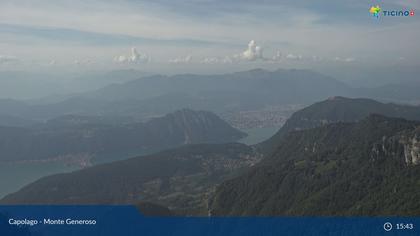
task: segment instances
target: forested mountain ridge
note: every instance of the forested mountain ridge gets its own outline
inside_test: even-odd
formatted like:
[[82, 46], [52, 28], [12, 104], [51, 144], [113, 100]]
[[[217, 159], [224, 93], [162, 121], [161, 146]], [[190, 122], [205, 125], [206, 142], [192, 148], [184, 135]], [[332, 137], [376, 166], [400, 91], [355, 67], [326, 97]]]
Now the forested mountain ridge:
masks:
[[402, 118], [410, 120], [420, 120], [420, 106], [414, 106], [404, 105], [389, 103], [382, 103], [371, 99], [361, 98], [350, 98], [335, 96], [320, 102], [315, 103], [294, 113], [286, 122], [274, 136], [258, 145], [262, 152], [270, 154], [285, 135], [289, 132], [313, 128], [333, 123], [342, 122], [356, 122], [365, 118], [371, 114], [378, 114], [390, 117]]
[[207, 215], [207, 197], [214, 191], [214, 187], [225, 179], [230, 178], [247, 168], [256, 164], [261, 160], [261, 156], [252, 148], [243, 144], [232, 144], [204, 144], [190, 145], [150, 155], [95, 166], [66, 174], [59, 174], [46, 177], [26, 186], [19, 191], [9, 195], [1, 200], [0, 204], [136, 204], [140, 202], [152, 202], [168, 207], [177, 214], [192, 214]]
[[20, 161], [78, 157], [94, 158], [98, 161], [105, 157], [118, 156], [122, 159], [128, 157], [188, 144], [201, 143], [222, 143], [235, 141], [247, 135], [232, 127], [213, 113], [204, 111], [195, 111], [187, 109], [183, 109], [162, 117], [158, 117], [142, 123], [117, 124], [95, 123], [86, 123], [84, 119], [78, 119], [76, 115], [62, 119], [56, 119], [41, 126], [23, 128], [19, 127], [0, 127], [0, 161]]
[[420, 204], [417, 200], [420, 195], [419, 185], [420, 177], [419, 161], [420, 153], [420, 123], [396, 118], [389, 118], [378, 115], [371, 115], [357, 123], [337, 123], [307, 130], [291, 132], [280, 142], [273, 155], [266, 158], [259, 164], [249, 170], [246, 174], [225, 182], [217, 189], [212, 201], [210, 210], [213, 215], [286, 215], [290, 216], [313, 215], [418, 215], [420, 211]]

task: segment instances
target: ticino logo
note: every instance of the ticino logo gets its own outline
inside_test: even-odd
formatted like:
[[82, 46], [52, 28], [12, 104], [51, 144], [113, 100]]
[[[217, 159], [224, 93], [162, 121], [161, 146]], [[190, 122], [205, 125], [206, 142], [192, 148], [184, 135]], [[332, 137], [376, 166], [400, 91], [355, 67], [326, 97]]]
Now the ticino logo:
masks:
[[403, 17], [414, 16], [415, 14], [415, 13], [414, 9], [408, 10], [383, 10], [378, 5], [376, 6], [372, 6], [369, 11], [372, 15], [374, 17], [379, 18], [380, 15], [387, 16], [394, 16]]

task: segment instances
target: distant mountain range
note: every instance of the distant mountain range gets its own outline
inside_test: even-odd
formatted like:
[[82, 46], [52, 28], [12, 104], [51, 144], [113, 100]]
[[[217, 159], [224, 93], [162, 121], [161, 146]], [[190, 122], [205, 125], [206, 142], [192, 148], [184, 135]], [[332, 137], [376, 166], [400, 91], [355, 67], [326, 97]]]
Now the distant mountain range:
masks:
[[384, 85], [378, 87], [372, 88], [361, 88], [357, 89], [357, 94], [361, 97], [366, 97], [385, 100], [388, 101], [397, 101], [408, 102], [414, 104], [420, 104], [420, 97], [418, 92], [420, 89], [420, 81], [410, 81], [412, 82], [399, 83], [395, 83]]
[[212, 144], [187, 146], [147, 156], [96, 166], [68, 174], [55, 175], [43, 178], [4, 198], [0, 203], [5, 204], [38, 204], [121, 203], [153, 202], [168, 207], [177, 214], [188, 215], [377, 215], [419, 214], [420, 210], [417, 200], [420, 194], [414, 186], [418, 186], [420, 155], [420, 122], [382, 116], [384, 115], [419, 120], [419, 107], [380, 103], [369, 99], [350, 99], [342, 97], [332, 97], [295, 113], [281, 130], [268, 142], [262, 143], [272, 151], [263, 156], [260, 145], [252, 147], [241, 144]]
[[259, 164], [240, 177], [225, 182], [219, 186], [211, 203], [210, 211], [212, 215], [264, 215], [311, 216], [315, 215], [342, 216], [348, 215], [365, 216], [401, 216], [418, 215], [420, 211], [419, 197], [420, 163], [420, 122], [386, 117], [378, 115], [372, 115], [356, 123], [336, 123], [312, 129], [288, 133], [278, 144], [273, 155], [267, 157]]
[[28, 127], [0, 127], [0, 160], [13, 162], [20, 161], [58, 159], [78, 159], [86, 165], [91, 161], [100, 162], [107, 160], [119, 159], [188, 144], [201, 143], [222, 143], [235, 141], [246, 136], [246, 134], [233, 128], [214, 114], [209, 112], [183, 109], [162, 117], [155, 118], [143, 123], [132, 123], [122, 124], [111, 119], [106, 120], [101, 118], [89, 117], [67, 116], [53, 119], [45, 124]]
[[59, 102], [37, 104], [0, 100], [0, 111], [5, 114], [37, 120], [44, 120], [68, 114], [79, 115], [107, 115], [116, 116], [122, 114], [137, 117], [145, 117], [167, 113], [176, 109], [188, 108], [202, 110], [207, 110], [215, 112], [259, 109], [266, 106], [284, 104], [307, 104], [337, 94], [351, 96], [352, 89], [345, 84], [327, 76], [308, 70], [284, 70], [268, 71], [260, 69], [248, 71], [217, 75], [197, 75], [189, 74], [169, 76], [163, 76], [159, 75], [146, 77], [124, 83], [110, 85], [97, 90], [75, 95]]
[[292, 104], [310, 104], [330, 96], [364, 97], [378, 99], [385, 101], [399, 101], [415, 103], [420, 103], [419, 91], [420, 85], [415, 83], [386, 85], [375, 88], [354, 88], [331, 77], [310, 70], [282, 69], [271, 71], [260, 69], [224, 74], [206, 75], [184, 74], [169, 76], [160, 75], [150, 76], [134, 79], [139, 73], [127, 71], [106, 75], [110, 77], [126, 76], [134, 80], [111, 84], [99, 89], [57, 98], [53, 98], [21, 102], [10, 100], [0, 100], [0, 113], [30, 120], [43, 121], [64, 115], [117, 116], [121, 114], [139, 119], [165, 114], [177, 109], [187, 108], [199, 110], [209, 110], [217, 113], [260, 109], [265, 107]]
[[55, 70], [45, 70], [42, 72], [28, 71], [0, 70], [0, 99], [9, 98], [31, 100], [31, 102], [44, 103], [58, 102], [74, 94], [97, 89], [113, 83], [119, 83], [141, 78], [151, 74], [146, 72], [132, 69], [125, 69], [121, 70], [113, 70], [109, 71], [99, 70], [82, 70], [78, 71], [64, 70], [57, 71]]
[[146, 77], [121, 84], [117, 84], [111, 85], [88, 94], [85, 96], [97, 99], [118, 100], [123, 100], [132, 99], [139, 100], [171, 94], [190, 94], [196, 96], [206, 97], [206, 95], [213, 93], [218, 94], [232, 98], [242, 94], [247, 94], [253, 98], [255, 102], [265, 101], [267, 106], [270, 102], [295, 103], [302, 103], [306, 101], [318, 100], [325, 96], [345, 93], [348, 89], [347, 85], [332, 78], [309, 70], [285, 70], [281, 69], [273, 71], [269, 71], [261, 69], [252, 70], [227, 74], [213, 75], [203, 75], [185, 74], [170, 76], [161, 76], [161, 75]]
[[37, 124], [37, 122], [36, 122], [19, 117], [5, 114], [5, 115], [0, 114], [0, 126], [4, 126], [19, 127], [31, 126]]

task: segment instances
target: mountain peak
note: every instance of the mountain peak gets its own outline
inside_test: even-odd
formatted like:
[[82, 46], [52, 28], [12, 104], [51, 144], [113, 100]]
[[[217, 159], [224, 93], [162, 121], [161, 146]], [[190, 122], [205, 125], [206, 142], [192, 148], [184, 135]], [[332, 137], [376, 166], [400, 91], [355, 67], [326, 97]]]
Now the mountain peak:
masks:
[[193, 139], [195, 143], [205, 142], [216, 143], [227, 141], [228, 142], [235, 141], [246, 136], [246, 134], [234, 128], [215, 114], [207, 111], [197, 111], [187, 108], [186, 108], [167, 114], [166, 116], [152, 119], [149, 124], [157, 129], [163, 124], [167, 127], [169, 134], [184, 134], [184, 144], [191, 144]]
[[346, 100], [350, 100], [352, 99], [340, 96], [332, 96], [328, 98], [327, 101], [331, 101]]
[[318, 102], [299, 111], [294, 113], [286, 122], [284, 126], [271, 138], [259, 145], [264, 152], [271, 152], [284, 135], [292, 131], [314, 128], [328, 124], [340, 122], [355, 122], [363, 120], [364, 124], [377, 124], [390, 121], [391, 117], [403, 118], [410, 120], [420, 120], [420, 108], [413, 106], [390, 104], [385, 104], [371, 99], [361, 98], [350, 98], [339, 96], [333, 96], [324, 101]]
[[234, 128], [213, 113], [202, 111], [194, 111], [187, 108], [179, 111], [172, 113], [143, 122], [124, 117], [69, 115], [57, 118], [35, 128], [26, 128], [22, 129], [10, 128], [0, 133], [0, 146], [2, 153], [0, 160], [38, 160], [58, 158], [64, 156], [75, 159], [85, 159], [101, 161], [104, 155], [110, 160], [127, 158], [129, 155], [147, 153], [188, 144], [203, 143], [218, 143], [233, 142], [243, 138], [246, 134]]
[[206, 112], [204, 111], [193, 110], [189, 108], [183, 108], [178, 110], [177, 110], [172, 113], [173, 114], [191, 115], [194, 114], [202, 113]]

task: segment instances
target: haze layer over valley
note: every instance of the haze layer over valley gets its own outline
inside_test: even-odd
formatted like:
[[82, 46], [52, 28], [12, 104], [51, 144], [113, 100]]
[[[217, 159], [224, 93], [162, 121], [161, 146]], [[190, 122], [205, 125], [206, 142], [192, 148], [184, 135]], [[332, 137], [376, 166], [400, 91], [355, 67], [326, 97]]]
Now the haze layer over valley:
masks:
[[[418, 186], [419, 180], [420, 60], [420, 21], [417, 15], [394, 17], [376, 17], [369, 12], [371, 6], [363, 1], [332, 1], [313, 2], [268, 0], [263, 2], [210, 0], [202, 1], [181, 0], [97, 1], [27, 1], [1, 0], [0, 5], [0, 204], [131, 204], [169, 215], [231, 216], [314, 215], [418, 215], [420, 211]], [[403, 0], [383, 3], [382, 9], [420, 9], [416, 2]]]

